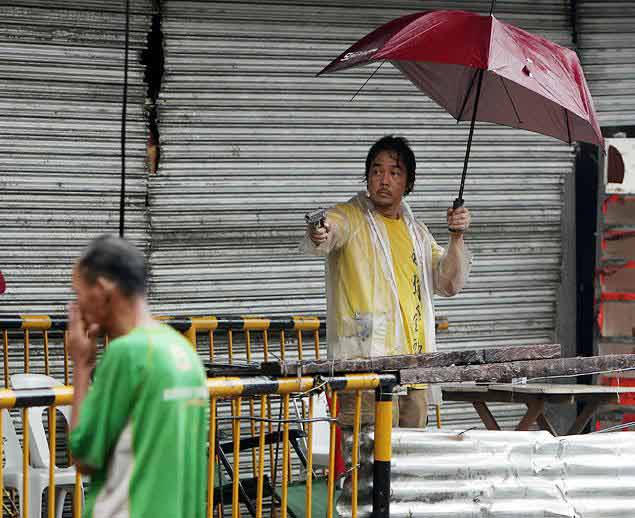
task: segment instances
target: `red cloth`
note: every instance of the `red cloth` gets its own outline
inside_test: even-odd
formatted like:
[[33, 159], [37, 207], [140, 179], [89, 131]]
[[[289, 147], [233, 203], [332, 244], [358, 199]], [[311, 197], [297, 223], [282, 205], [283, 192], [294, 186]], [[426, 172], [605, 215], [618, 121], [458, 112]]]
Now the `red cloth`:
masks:
[[[341, 447], [341, 432], [340, 428], [336, 424], [335, 445], [335, 478], [338, 478], [344, 475], [346, 471], [344, 460]], [[332, 409], [331, 399], [328, 394], [326, 396], [329, 407], [329, 409]]]
[[3, 276], [1, 270], [0, 272], [0, 294], [2, 294], [4, 293], [6, 288], [6, 284]]

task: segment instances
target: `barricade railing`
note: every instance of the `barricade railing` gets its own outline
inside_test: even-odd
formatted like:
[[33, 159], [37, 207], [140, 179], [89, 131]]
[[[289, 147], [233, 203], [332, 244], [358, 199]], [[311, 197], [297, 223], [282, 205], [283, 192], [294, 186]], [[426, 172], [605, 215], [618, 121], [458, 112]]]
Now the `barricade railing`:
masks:
[[[301, 452], [306, 462], [304, 479], [298, 481], [304, 493], [304, 517], [313, 518], [312, 510], [316, 500], [312, 445], [314, 422], [327, 420], [329, 424], [329, 453], [326, 481], [325, 505], [327, 518], [335, 517], [336, 459], [336, 433], [338, 392], [352, 391], [356, 394], [353, 427], [352, 461], [349, 469], [352, 517], [358, 517], [359, 471], [359, 443], [361, 420], [361, 395], [363, 391], [375, 390], [374, 463], [372, 487], [372, 511], [375, 518], [389, 517], [391, 440], [392, 420], [392, 389], [397, 381], [395, 375], [371, 373], [345, 375], [325, 378], [300, 376], [291, 378], [244, 377], [224, 377], [210, 378], [207, 383], [210, 397], [209, 450], [206, 517], [221, 516], [224, 498], [223, 485], [219, 486], [216, 473], [223, 466], [231, 478], [231, 516], [236, 518], [242, 515], [242, 503], [255, 518], [263, 517], [266, 497], [265, 490], [267, 459], [270, 465], [272, 480], [270, 489], [276, 495], [279, 487], [279, 498], [270, 498], [279, 515], [283, 518], [299, 514], [289, 510], [291, 426], [302, 423], [306, 437], [306, 445]], [[0, 410], [21, 409], [22, 430], [29, 430], [29, 407], [48, 407], [48, 439], [50, 456], [48, 470], [48, 518], [55, 517], [56, 499], [56, 408], [72, 403], [73, 388], [69, 386], [12, 390], [0, 390]], [[30, 434], [24, 432], [22, 442], [22, 487], [17, 488], [20, 492], [21, 516], [29, 517], [29, 502], [30, 478], [34, 472], [30, 465]], [[255, 484], [255, 497], [252, 502], [245, 490], [241, 453], [247, 449], [256, 451], [256, 464], [252, 466]], [[314, 417], [314, 403], [316, 395], [321, 389], [330, 392], [331, 414], [325, 417]], [[223, 419], [231, 421], [231, 463], [225, 457], [218, 434], [219, 424]], [[81, 476], [76, 472], [73, 505], [73, 518], [80, 518], [83, 491]], [[307, 416], [291, 417], [290, 399], [299, 396], [308, 398]], [[243, 399], [257, 400], [260, 408], [259, 416], [241, 416], [241, 403]], [[280, 398], [281, 419], [267, 418], [267, 400], [272, 397]], [[0, 447], [0, 494], [4, 494], [4, 478], [5, 440]], [[218, 403], [223, 400], [230, 400], [232, 407], [231, 417], [224, 417], [218, 414]], [[245, 438], [240, 423], [247, 419], [256, 431]], [[266, 453], [267, 442], [275, 445], [276, 452], [282, 447], [282, 461], [277, 463], [277, 452], [273, 458], [271, 449]], [[282, 428], [281, 432], [273, 435], [266, 431], [271, 423], [276, 423]], [[4, 417], [0, 421], [0, 432], [5, 436]], [[0, 506], [0, 518], [5, 514]]]
[[[228, 362], [279, 359], [319, 359], [324, 353], [319, 337], [325, 328], [324, 321], [313, 316], [267, 317], [255, 316], [231, 316], [157, 317], [182, 333], [191, 341], [203, 358], [207, 358], [211, 362], [224, 360]], [[37, 370], [51, 376], [53, 361], [60, 361], [65, 385], [70, 383], [70, 370], [68, 350], [67, 321], [66, 316], [30, 315], [0, 315], [0, 336], [3, 348], [3, 378], [5, 389], [10, 386], [10, 355], [19, 354], [21, 366], [16, 372], [28, 373], [33, 371], [32, 351], [35, 345], [38, 361]], [[448, 319], [443, 316], [436, 316], [436, 331], [448, 330]], [[218, 335], [222, 334], [223, 343], [220, 351], [215, 347]], [[278, 333], [277, 345], [272, 346], [272, 333]], [[100, 346], [108, 345], [108, 337], [102, 337]], [[243, 338], [238, 345], [236, 339], [239, 333]], [[52, 334], [62, 342], [51, 340]]]
[[[321, 358], [320, 332], [324, 330], [324, 323], [317, 317], [306, 316], [274, 317], [270, 318], [249, 316], [210, 316], [180, 317], [158, 316], [162, 321], [183, 333], [194, 345], [202, 356], [212, 361], [225, 360], [231, 364], [235, 361], [267, 360], [273, 357], [283, 360], [288, 357], [304, 359], [309, 348], [312, 357]], [[37, 370], [51, 376], [53, 360], [62, 363], [64, 384], [69, 384], [71, 371], [69, 363], [67, 327], [67, 318], [63, 316], [31, 315], [0, 316], [0, 333], [3, 349], [3, 378], [5, 389], [10, 386], [10, 353], [22, 355], [21, 368], [12, 370], [22, 373], [33, 372], [32, 350], [36, 338], [38, 358], [42, 360]], [[215, 340], [219, 334], [223, 335], [223, 346], [220, 352], [215, 350]], [[277, 332], [279, 340], [277, 347], [271, 346], [271, 332]], [[51, 343], [52, 334], [61, 339], [61, 343]], [[99, 346], [107, 345], [109, 337], [102, 337]], [[240, 333], [244, 339], [238, 344], [235, 337]], [[310, 336], [308, 348], [305, 340]]]
[[[239, 368], [243, 377], [252, 363], [273, 359], [319, 359], [324, 353], [320, 339], [324, 332], [324, 322], [316, 317], [199, 316], [180, 317], [159, 317], [162, 321], [183, 333], [188, 338], [207, 365], [210, 376], [225, 375], [228, 366]], [[3, 345], [3, 368], [5, 388], [10, 386], [10, 374], [37, 372], [56, 377], [66, 385], [70, 385], [72, 366], [69, 361], [66, 317], [35, 315], [0, 316], [0, 335]], [[269, 438], [274, 437], [275, 422], [284, 422], [290, 411], [289, 405], [293, 403], [297, 416], [294, 422], [300, 425], [307, 452], [312, 448], [313, 418], [316, 403], [315, 392], [311, 387], [306, 394], [302, 391], [287, 398], [282, 394], [266, 392], [258, 396], [242, 396], [230, 401], [220, 394], [214, 402], [220, 424], [227, 424], [227, 429], [219, 428], [221, 432], [257, 437], [261, 426], [265, 428]], [[265, 465], [271, 481], [277, 481], [277, 463], [278, 449], [272, 440], [265, 444], [269, 458]], [[288, 455], [283, 459], [287, 482], [301, 469], [307, 470], [294, 456], [293, 463]], [[261, 461], [256, 448], [252, 448], [248, 456], [253, 476], [257, 478]], [[448, 329], [447, 318], [437, 317], [436, 330]], [[108, 337], [101, 337], [99, 350], [108, 344]], [[331, 411], [337, 403], [337, 398], [331, 398]], [[437, 426], [440, 426], [440, 414], [437, 406]], [[327, 473], [333, 473], [330, 464], [326, 469]]]

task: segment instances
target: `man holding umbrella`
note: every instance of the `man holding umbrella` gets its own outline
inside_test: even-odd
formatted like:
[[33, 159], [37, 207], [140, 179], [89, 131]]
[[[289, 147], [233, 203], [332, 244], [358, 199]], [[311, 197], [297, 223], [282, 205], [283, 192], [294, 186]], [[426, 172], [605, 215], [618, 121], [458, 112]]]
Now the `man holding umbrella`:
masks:
[[[592, 101], [576, 52], [499, 20], [492, 15], [496, 2], [492, 0], [489, 16], [454, 10], [427, 11], [409, 14], [383, 24], [356, 42], [323, 69], [318, 75], [335, 73], [373, 63], [379, 64], [369, 80], [387, 60], [417, 87], [458, 121], [469, 120], [470, 125], [458, 196], [448, 214], [451, 237], [447, 252], [438, 247], [425, 227], [417, 223], [401, 197], [409, 193], [414, 182], [414, 158], [400, 148], [380, 147], [378, 154], [372, 147], [366, 165], [368, 195], [361, 195], [329, 212], [325, 228], [308, 233], [308, 237], [316, 246], [312, 253], [328, 255], [328, 302], [329, 354], [334, 358], [404, 353], [399, 348], [405, 343], [409, 351], [434, 351], [434, 329], [432, 293], [451, 296], [461, 289], [467, 275], [469, 259], [462, 237], [469, 224], [469, 212], [461, 208], [476, 121], [495, 123], [548, 135], [570, 144], [577, 140], [605, 146]], [[413, 281], [411, 272], [399, 271], [414, 266], [405, 260], [408, 246], [412, 246], [418, 277]], [[411, 312], [413, 296], [404, 288], [408, 284], [421, 291], [420, 304]], [[407, 179], [400, 178], [398, 169], [407, 174]], [[387, 164], [386, 152], [393, 162]], [[404, 223], [408, 231], [404, 239]]]
[[[366, 160], [365, 175], [367, 190], [359, 193], [346, 203], [337, 205], [329, 210], [323, 225], [319, 227], [309, 226], [302, 248], [309, 254], [327, 257], [328, 355], [331, 359], [361, 358], [435, 351], [433, 293], [452, 297], [463, 288], [469, 272], [470, 258], [463, 236], [470, 223], [470, 213], [466, 208], [448, 209], [447, 216], [450, 238], [447, 250], [437, 244], [425, 225], [417, 221], [404, 199], [414, 188], [416, 168], [415, 156], [404, 137], [386, 136], [377, 141], [370, 149]], [[394, 406], [393, 425], [403, 427], [425, 427], [427, 420], [427, 400], [425, 387], [410, 387]], [[351, 427], [354, 413], [354, 394], [340, 393], [338, 422], [345, 427]], [[371, 424], [374, 418], [374, 395], [364, 392], [362, 403], [362, 424]]]

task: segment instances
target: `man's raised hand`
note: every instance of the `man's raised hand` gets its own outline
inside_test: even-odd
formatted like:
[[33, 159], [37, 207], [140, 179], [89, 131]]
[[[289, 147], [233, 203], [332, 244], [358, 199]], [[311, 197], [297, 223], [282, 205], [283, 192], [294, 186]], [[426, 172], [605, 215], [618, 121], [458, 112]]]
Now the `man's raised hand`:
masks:
[[76, 302], [71, 302], [68, 308], [69, 322], [68, 326], [69, 334], [69, 349], [70, 355], [75, 365], [90, 366], [94, 365], [96, 358], [96, 338], [99, 331], [99, 327], [96, 323], [86, 327], [80, 311], [79, 306]]
[[458, 234], [460, 235], [467, 231], [470, 225], [471, 219], [471, 212], [465, 207], [460, 207], [456, 209], [450, 207], [447, 211], [447, 224], [452, 234]]

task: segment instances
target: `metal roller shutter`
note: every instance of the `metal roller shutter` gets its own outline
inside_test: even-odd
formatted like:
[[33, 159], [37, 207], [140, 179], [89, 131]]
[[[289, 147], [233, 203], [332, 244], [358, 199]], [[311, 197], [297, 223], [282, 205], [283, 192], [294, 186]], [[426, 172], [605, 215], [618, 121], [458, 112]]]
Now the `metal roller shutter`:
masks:
[[613, 1], [600, 1], [578, 0], [576, 4], [576, 28], [578, 36], [577, 43], [589, 86], [593, 97], [601, 126], [614, 126], [635, 125], [635, 3], [629, 0]]
[[[49, 313], [64, 310], [70, 295], [70, 274], [72, 263], [89, 240], [100, 233], [118, 233], [121, 116], [122, 105], [125, 11], [125, 2], [18, 0], [0, 3], [0, 226], [2, 230], [0, 249], [0, 267], [7, 280], [7, 292], [0, 297], [0, 313]], [[127, 136], [127, 236], [143, 249], [147, 248], [148, 234], [145, 202], [147, 187], [145, 168], [146, 128], [143, 108], [146, 88], [139, 52], [144, 48], [152, 11], [150, 0], [131, 0]]]

